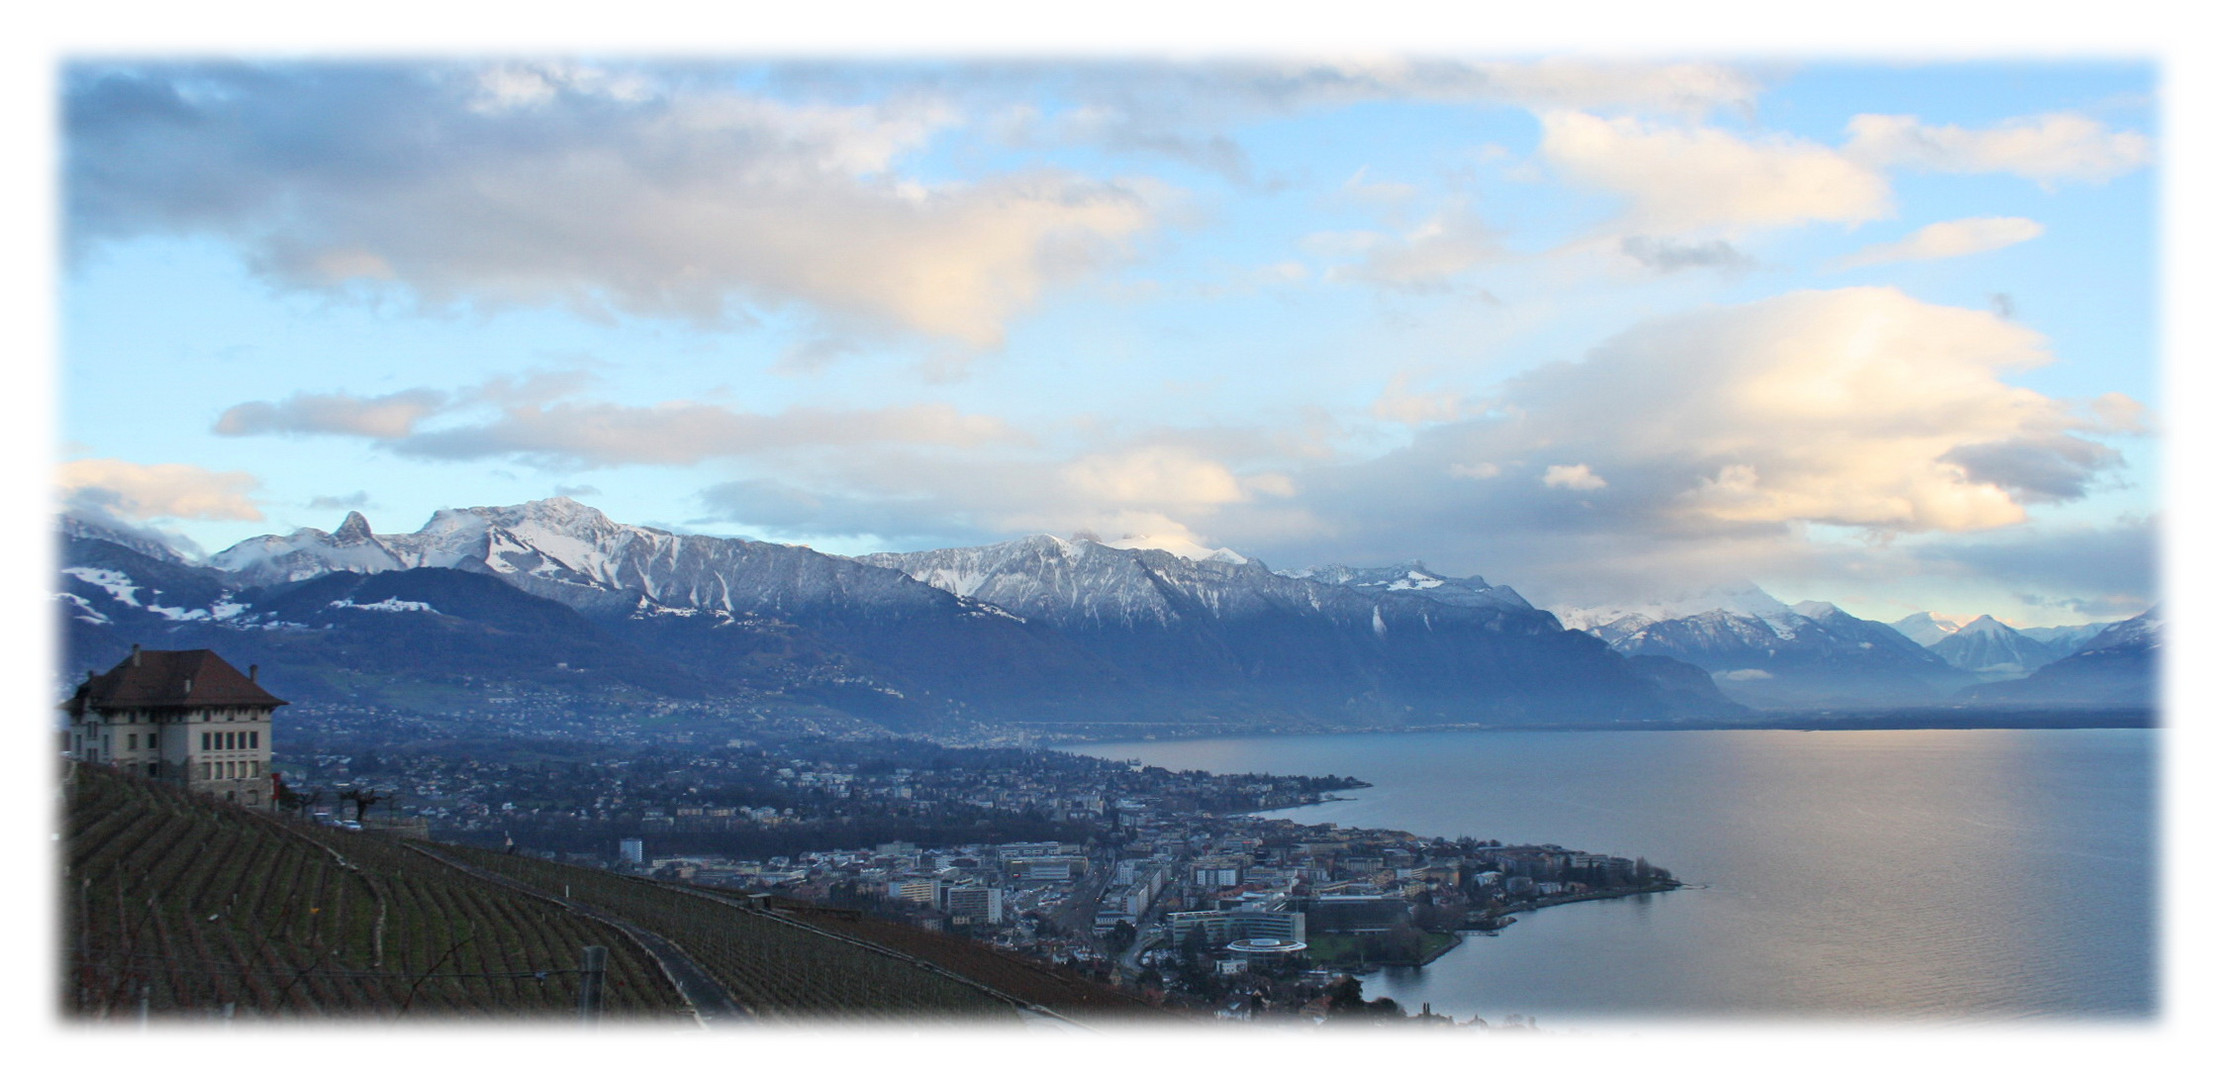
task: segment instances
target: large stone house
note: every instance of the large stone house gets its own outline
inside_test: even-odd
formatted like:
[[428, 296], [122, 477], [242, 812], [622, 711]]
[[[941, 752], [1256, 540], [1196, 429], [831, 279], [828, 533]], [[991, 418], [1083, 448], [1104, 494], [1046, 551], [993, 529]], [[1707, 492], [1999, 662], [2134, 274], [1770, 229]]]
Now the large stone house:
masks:
[[271, 721], [274, 709], [287, 703], [258, 686], [254, 666], [245, 675], [210, 650], [159, 651], [134, 648], [130, 657], [104, 674], [89, 673], [72, 698], [62, 705], [71, 719], [65, 753], [81, 761], [107, 764], [251, 806], [271, 804]]

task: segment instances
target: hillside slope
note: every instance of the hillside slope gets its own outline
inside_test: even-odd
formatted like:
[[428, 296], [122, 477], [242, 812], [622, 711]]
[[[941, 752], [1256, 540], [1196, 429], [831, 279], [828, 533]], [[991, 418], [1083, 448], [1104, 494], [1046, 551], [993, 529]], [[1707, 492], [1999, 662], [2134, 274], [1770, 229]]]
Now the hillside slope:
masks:
[[143, 999], [150, 1014], [208, 1019], [233, 1006], [233, 1019], [386, 1018], [568, 1019], [575, 1016], [581, 949], [590, 944], [610, 949], [605, 1009], [613, 1019], [692, 1020], [704, 995], [672, 985], [688, 976], [648, 951], [676, 947], [678, 961], [712, 982], [710, 997], [736, 1004], [733, 1020], [1015, 1021], [1021, 1011], [1101, 1018], [1162, 1018], [1165, 1012], [1129, 995], [961, 940], [786, 902], [776, 911], [733, 896], [489, 851], [324, 828], [212, 800], [102, 767], [78, 765], [66, 777], [63, 1013], [87, 1020], [135, 1017]]

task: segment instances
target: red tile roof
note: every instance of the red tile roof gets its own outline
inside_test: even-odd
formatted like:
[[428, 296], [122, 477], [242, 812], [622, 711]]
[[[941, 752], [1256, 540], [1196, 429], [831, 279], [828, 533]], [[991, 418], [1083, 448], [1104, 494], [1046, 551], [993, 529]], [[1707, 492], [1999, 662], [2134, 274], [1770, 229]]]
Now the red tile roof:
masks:
[[78, 716], [87, 706], [102, 709], [178, 706], [224, 707], [229, 706], [277, 706], [285, 704], [210, 650], [141, 650], [106, 673], [88, 678], [65, 707]]

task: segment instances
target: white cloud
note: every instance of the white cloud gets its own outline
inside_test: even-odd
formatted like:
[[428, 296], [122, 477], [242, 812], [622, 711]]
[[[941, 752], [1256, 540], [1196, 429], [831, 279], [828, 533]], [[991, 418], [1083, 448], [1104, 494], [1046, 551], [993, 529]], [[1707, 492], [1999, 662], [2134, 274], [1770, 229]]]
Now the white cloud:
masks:
[[1154, 225], [1153, 192], [1046, 170], [992, 175], [973, 182], [925, 183], [899, 173], [900, 159], [957, 121], [949, 108], [911, 95], [870, 106], [794, 105], [708, 87], [649, 90], [641, 79], [521, 67], [410, 69], [369, 64], [250, 68], [216, 65], [79, 72], [67, 97], [72, 244], [152, 233], [216, 233], [240, 245], [260, 273], [287, 286], [316, 289], [402, 285], [427, 305], [569, 304], [577, 309], [718, 322], [796, 302], [831, 322], [944, 336], [975, 347], [998, 342], [1007, 321], [1051, 289], [1118, 257], [1123, 242]]
[[1925, 303], [1889, 287], [1804, 292], [1645, 320], [1596, 346], [1580, 361], [1542, 365], [1485, 392], [1485, 413], [1416, 429], [1407, 447], [1367, 461], [1346, 461], [1299, 472], [1293, 507], [1236, 502], [1188, 519], [1193, 526], [1271, 559], [1275, 541], [1314, 559], [1392, 559], [1432, 553], [1469, 559], [1471, 569], [1570, 594], [1640, 589], [1655, 583], [1774, 573], [1837, 577], [1880, 564], [1871, 544], [1835, 550], [1811, 539], [1815, 534], [1970, 536], [2027, 521], [2031, 507], [2083, 499], [2123, 458], [2098, 438], [2136, 420], [2137, 408], [2124, 398], [2087, 403], [2051, 397], [2011, 382], [2016, 373], [2054, 360], [2040, 334], [1987, 312]]
[[1414, 293], [1443, 290], [1459, 275], [1503, 254], [1496, 232], [1458, 201], [1402, 234], [1391, 236], [1367, 232], [1322, 235], [1316, 239], [1323, 250], [1338, 247], [1361, 254], [1360, 262], [1331, 268], [1326, 274], [1328, 280], [1359, 280]]
[[134, 522], [158, 518], [260, 521], [264, 516], [248, 494], [261, 484], [252, 474], [236, 471], [219, 472], [184, 463], [142, 464], [115, 459], [83, 459], [64, 463], [58, 468], [57, 485], [67, 502], [93, 506]]
[[233, 406], [220, 416], [213, 430], [218, 434], [238, 436], [269, 434], [347, 434], [389, 439], [403, 437], [413, 431], [419, 422], [447, 407], [448, 395], [421, 388], [367, 399], [341, 393], [321, 394], [297, 393], [279, 402], [256, 401]]
[[1065, 484], [1085, 503], [1100, 506], [1154, 509], [1203, 506], [1239, 501], [1247, 497], [1239, 478], [1224, 464], [1202, 457], [1186, 447], [1150, 446], [1112, 454], [1092, 454], [1071, 463], [1060, 471]]
[[1713, 63], [1646, 63], [1559, 57], [1528, 61], [1460, 61], [1405, 56], [1351, 58], [1250, 69], [1235, 65], [1227, 70], [1236, 77], [1245, 75], [1255, 94], [1283, 102], [1344, 102], [1397, 98], [1511, 105], [1533, 109], [1624, 109], [1697, 115], [1721, 108], [1746, 108], [1754, 103], [1760, 88], [1756, 81], [1740, 70]]
[[[874, 409], [791, 408], [777, 413], [750, 413], [698, 402], [675, 401], [643, 406], [591, 400], [560, 400], [578, 385], [573, 373], [543, 373], [519, 379], [501, 377], [455, 394], [421, 388], [373, 398], [359, 398], [341, 393], [297, 395], [278, 402], [246, 402], [224, 411], [213, 428], [217, 434], [239, 437], [263, 435], [332, 435], [362, 437], [403, 456], [449, 460], [508, 458], [579, 467], [637, 464], [688, 465], [715, 458], [757, 457], [795, 450], [895, 444], [950, 447], [1026, 444], [1030, 438], [995, 417], [961, 411], [943, 403], [922, 403]], [[489, 406], [496, 413], [489, 420], [475, 417]]]
[[1607, 481], [1594, 473], [1586, 463], [1570, 465], [1551, 465], [1545, 469], [1542, 481], [1544, 487], [1580, 491], [1598, 490], [1608, 486]]
[[2040, 237], [2045, 231], [2041, 223], [2022, 217], [1982, 217], [1935, 223], [1922, 228], [1904, 240], [1871, 245], [1844, 258], [1837, 264], [1841, 269], [1898, 262], [1944, 259], [1981, 253], [2019, 244]]
[[2098, 183], [2147, 165], [2154, 151], [2152, 141], [2141, 133], [2112, 131], [2091, 118], [2070, 112], [2012, 119], [1987, 130], [1921, 123], [1915, 116], [1863, 114], [1851, 119], [1846, 155], [1879, 167], [1907, 167], [1947, 173], [2008, 173], [2043, 182], [2065, 180]]
[[1376, 418], [1413, 426], [1456, 419], [1464, 415], [1466, 410], [1463, 395], [1453, 390], [1412, 391], [1409, 387], [1410, 375], [1398, 372], [1369, 408], [1370, 414]]
[[1824, 145], [1783, 136], [1748, 141], [1720, 129], [1560, 111], [1544, 114], [1541, 155], [1557, 173], [1573, 183], [1623, 195], [1631, 201], [1624, 218], [1630, 229], [1671, 233], [1723, 228], [1787, 226], [1817, 221], [1859, 223], [1892, 214], [1892, 198], [1885, 175]]

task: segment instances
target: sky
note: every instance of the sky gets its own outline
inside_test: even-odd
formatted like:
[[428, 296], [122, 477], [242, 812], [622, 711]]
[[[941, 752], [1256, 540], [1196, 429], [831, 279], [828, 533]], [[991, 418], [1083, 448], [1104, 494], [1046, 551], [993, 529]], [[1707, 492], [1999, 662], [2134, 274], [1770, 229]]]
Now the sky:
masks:
[[2160, 395], [2161, 69], [2149, 59], [1511, 55], [1403, 52], [1223, 56], [596, 56], [575, 50], [537, 55], [268, 59], [70, 56], [58, 65], [55, 480], [63, 507], [163, 531], [205, 552], [362, 512], [379, 532], [412, 531], [438, 509], [569, 495], [625, 522], [864, 554], [1083, 532], [1191, 553], [1226, 546], [1279, 568], [1406, 561], [1513, 586], [1544, 607], [1633, 604], [1747, 579], [1785, 600], [1822, 599], [1883, 622], [1924, 610], [2038, 626], [2127, 618], [2155, 603], [2166, 400]]

